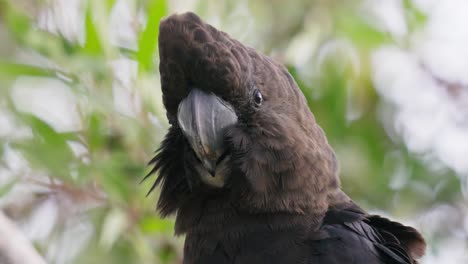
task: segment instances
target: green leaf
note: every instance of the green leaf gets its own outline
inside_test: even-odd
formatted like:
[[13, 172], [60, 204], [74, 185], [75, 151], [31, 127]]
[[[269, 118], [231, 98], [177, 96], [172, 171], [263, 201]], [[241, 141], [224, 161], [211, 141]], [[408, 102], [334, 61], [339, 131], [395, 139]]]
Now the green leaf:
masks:
[[109, 212], [106, 216], [102, 227], [102, 231], [100, 237], [100, 245], [104, 247], [107, 251], [108, 250], [113, 247], [113, 246], [123, 234], [125, 230], [128, 225], [128, 219], [124, 211], [116, 208]]
[[30, 126], [34, 135], [34, 138], [30, 140], [25, 140], [16, 144], [16, 145], [25, 155], [32, 164], [52, 172], [54, 176], [60, 177], [64, 179], [70, 179], [70, 166], [75, 157], [71, 149], [67, 143], [67, 139], [71, 136], [68, 134], [63, 135], [55, 131], [49, 124], [35, 116], [30, 114], [18, 114], [24, 122]]
[[147, 16], [148, 18], [146, 26], [144, 30], [139, 37], [137, 59], [139, 63], [139, 71], [149, 71], [153, 69], [153, 55], [157, 49], [157, 45], [159, 30], [159, 23], [162, 17], [166, 14], [167, 6], [165, 0], [151, 0], [147, 9], [148, 11]]
[[[8, 1], [0, 1], [0, 21], [5, 22], [11, 32], [18, 36], [26, 34], [30, 30], [32, 21], [26, 14], [25, 12], [17, 8]], [[2, 15], [5, 18], [1, 18]]]
[[106, 8], [107, 10], [105, 11], [110, 12], [112, 8], [115, 4], [116, 0], [107, 0], [106, 3]]
[[99, 36], [97, 27], [95, 22], [93, 21], [92, 6], [91, 2], [90, 2], [87, 9], [85, 19], [85, 30], [86, 28], [85, 44], [83, 48], [83, 50], [87, 53], [91, 55], [98, 55], [103, 54], [103, 47]]
[[162, 219], [155, 216], [147, 216], [149, 217], [144, 217], [140, 222], [139, 224], [141, 229], [143, 233], [148, 234], [153, 234], [157, 233], [162, 234], [160, 233], [167, 234], [172, 233], [174, 229], [174, 223], [172, 220]]
[[100, 116], [96, 113], [94, 113], [89, 116], [87, 133], [88, 131], [88, 143], [91, 154], [92, 153], [99, 149], [103, 144], [104, 140], [102, 136], [101, 123]]
[[391, 38], [384, 32], [379, 31], [378, 29], [374, 27], [367, 21], [356, 14], [352, 14], [344, 13], [337, 16], [337, 26], [338, 32], [344, 35], [352, 40], [356, 44], [360, 47], [369, 49], [374, 48], [386, 42], [391, 41]]
[[[39, 28], [35, 24], [35, 19], [24, 9], [16, 7], [23, 4], [14, 4], [13, 1], [0, 1], [0, 21], [4, 23], [7, 30], [7, 43], [12, 42], [15, 46], [23, 48], [27, 50], [33, 50], [52, 61], [59, 62], [63, 59], [64, 54], [68, 55], [75, 54], [82, 51], [82, 46], [78, 43], [68, 39], [58, 33], [58, 34], [48, 32]], [[30, 11], [33, 6], [36, 10], [44, 4], [44, 3], [31, 3]], [[14, 55], [14, 53], [8, 54], [4, 54], [5, 59]], [[66, 62], [70, 61], [69, 57]], [[39, 2], [43, 1], [35, 1]]]
[[78, 81], [76, 77], [68, 74], [59, 70], [31, 65], [23, 64], [7, 61], [0, 60], [0, 77], [8, 79], [15, 78], [19, 76], [29, 76], [46, 77], [50, 77], [57, 78], [63, 81], [70, 83]]
[[69, 149], [65, 139], [64, 139], [62, 135], [55, 131], [51, 126], [41, 119], [34, 115], [26, 114], [22, 114], [22, 119], [28, 123], [32, 128], [35, 135], [40, 137], [46, 142], [52, 145], [56, 146], [60, 148]]
[[34, 76], [47, 77], [54, 77], [57, 75], [55, 71], [50, 69], [29, 65], [3, 61], [0, 60], [0, 75], [3, 77], [16, 77], [22, 75]]
[[109, 152], [104, 155], [109, 155], [106, 160], [93, 160], [95, 164], [93, 170], [98, 178], [101, 186], [106, 193], [115, 201], [123, 202], [127, 200], [130, 194], [131, 189], [135, 186], [128, 184], [129, 175], [127, 175], [125, 169], [128, 163], [128, 158], [127, 154], [122, 152], [116, 151]]
[[413, 30], [425, 24], [426, 23], [428, 18], [427, 15], [417, 8], [411, 0], [404, 0], [403, 2], [405, 11], [405, 15], [410, 29]]
[[19, 179], [15, 177], [10, 181], [5, 184], [0, 186], [0, 198], [8, 193], [14, 186], [17, 182], [18, 180]]

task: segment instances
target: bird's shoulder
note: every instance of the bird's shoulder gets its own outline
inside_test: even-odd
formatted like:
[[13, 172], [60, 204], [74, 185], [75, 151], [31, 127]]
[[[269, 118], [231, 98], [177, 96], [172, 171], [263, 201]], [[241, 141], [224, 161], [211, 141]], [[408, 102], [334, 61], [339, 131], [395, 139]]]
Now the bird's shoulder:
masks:
[[424, 252], [424, 241], [417, 231], [412, 228], [376, 215], [369, 215], [353, 204], [344, 208], [329, 208], [320, 226], [310, 229], [302, 225], [293, 225], [286, 216], [278, 222], [288, 222], [290, 227], [285, 229], [265, 222], [254, 224], [237, 219], [233, 222], [240, 223], [234, 230], [228, 226], [214, 234], [187, 235], [185, 263], [267, 263], [336, 264], [340, 263], [359, 264], [416, 264], [415, 259], [421, 256]]
[[329, 264], [338, 263], [388, 263], [411, 264], [417, 263], [415, 258], [418, 258], [424, 254], [425, 243], [422, 237], [414, 228], [406, 226], [377, 215], [369, 215], [353, 204], [344, 208], [329, 208], [321, 226], [317, 231], [312, 232], [307, 242], [310, 246], [311, 255], [308, 263], [325, 263]]

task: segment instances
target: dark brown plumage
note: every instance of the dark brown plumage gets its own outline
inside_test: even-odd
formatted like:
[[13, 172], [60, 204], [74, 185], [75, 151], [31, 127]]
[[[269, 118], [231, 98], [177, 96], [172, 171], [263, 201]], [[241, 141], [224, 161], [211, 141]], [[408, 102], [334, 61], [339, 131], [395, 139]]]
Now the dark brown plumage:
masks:
[[171, 127], [151, 164], [155, 164], [150, 174], [158, 172], [158, 177], [152, 189], [161, 186], [158, 208], [162, 216], [177, 213], [175, 234], [185, 234], [184, 263], [412, 263], [424, 254], [425, 242], [419, 233], [414, 229], [378, 216], [369, 215], [354, 203], [340, 188], [335, 155], [309, 109], [303, 95], [292, 77], [282, 65], [231, 38], [226, 34], [205, 23], [193, 13], [169, 16], [161, 22], [159, 41], [161, 82], [164, 102]]

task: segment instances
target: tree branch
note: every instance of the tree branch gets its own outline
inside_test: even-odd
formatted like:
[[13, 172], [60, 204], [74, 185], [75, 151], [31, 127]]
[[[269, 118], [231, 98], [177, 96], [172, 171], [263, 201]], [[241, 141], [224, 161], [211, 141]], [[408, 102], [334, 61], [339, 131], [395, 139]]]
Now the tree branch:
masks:
[[0, 209], [0, 263], [9, 264], [21, 264], [25, 263], [34, 264], [46, 264], [45, 260], [43, 259], [31, 244], [30, 242], [13, 222], [5, 216], [3, 212]]

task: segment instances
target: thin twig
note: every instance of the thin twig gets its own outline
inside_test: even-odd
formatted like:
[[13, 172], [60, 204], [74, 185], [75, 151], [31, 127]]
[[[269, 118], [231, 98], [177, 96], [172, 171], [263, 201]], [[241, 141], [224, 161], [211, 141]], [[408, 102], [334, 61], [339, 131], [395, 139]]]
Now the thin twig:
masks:
[[17, 264], [22, 264], [26, 263], [31, 264], [46, 264], [45, 260], [39, 254], [28, 239], [24, 235], [21, 231], [10, 219], [5, 216], [1, 210], [0, 211], [0, 263]]

